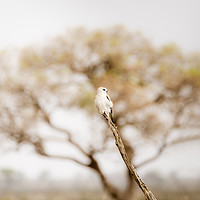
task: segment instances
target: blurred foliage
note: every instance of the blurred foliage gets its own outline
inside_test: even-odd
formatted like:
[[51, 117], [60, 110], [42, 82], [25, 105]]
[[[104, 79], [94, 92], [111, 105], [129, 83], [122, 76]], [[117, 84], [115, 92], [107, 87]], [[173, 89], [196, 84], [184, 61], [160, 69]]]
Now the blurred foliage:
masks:
[[0, 173], [5, 176], [8, 177], [10, 177], [14, 175], [15, 173], [15, 171], [11, 169], [5, 168], [6, 169], [1, 169]]
[[[2, 52], [0, 60], [0, 97], [1, 101], [0, 108], [0, 129], [1, 137], [8, 138], [15, 141], [17, 145], [28, 144], [32, 145], [37, 153], [43, 156], [50, 157], [45, 147], [46, 138], [40, 132], [40, 128], [43, 124], [49, 128], [68, 135], [68, 142], [75, 146], [93, 163], [86, 166], [93, 167], [103, 177], [93, 154], [102, 152], [110, 148], [109, 140], [105, 130], [99, 135], [104, 138], [100, 141], [98, 134], [94, 134], [88, 142], [81, 143], [81, 139], [77, 136], [78, 145], [73, 140], [76, 134], [71, 134], [56, 126], [51, 120], [55, 111], [61, 109], [66, 112], [75, 107], [89, 112], [90, 116], [94, 117], [98, 113], [94, 110], [93, 101], [96, 90], [99, 86], [107, 87], [114, 104], [114, 119], [122, 135], [129, 158], [134, 159], [136, 155], [135, 150], [143, 142], [153, 142], [154, 148], [158, 147], [158, 156], [168, 146], [182, 142], [199, 139], [200, 135], [196, 132], [200, 127], [200, 53], [183, 53], [177, 45], [171, 44], [158, 48], [154, 47], [148, 39], [139, 32], [132, 32], [121, 26], [117, 26], [103, 30], [87, 30], [83, 28], [72, 29], [41, 46], [28, 46], [17, 53], [17, 58], [13, 62], [9, 53]], [[127, 184], [125, 194], [129, 194], [132, 186]], [[156, 158], [155, 157], [137, 165], [142, 166]], [[126, 128], [131, 128], [132, 133], [126, 134]], [[98, 149], [93, 141], [98, 141]], [[176, 137], [172, 136], [175, 131]]]

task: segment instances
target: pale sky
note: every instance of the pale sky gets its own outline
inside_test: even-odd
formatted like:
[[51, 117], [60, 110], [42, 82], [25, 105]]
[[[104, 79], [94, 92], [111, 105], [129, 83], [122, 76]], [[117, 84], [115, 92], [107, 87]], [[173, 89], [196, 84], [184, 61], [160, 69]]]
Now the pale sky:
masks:
[[0, 49], [10, 45], [21, 46], [41, 41], [46, 38], [53, 36], [57, 34], [61, 34], [68, 28], [79, 26], [84, 26], [90, 28], [108, 27], [117, 24], [121, 24], [134, 31], [140, 31], [145, 35], [152, 40], [154, 44], [159, 45], [171, 42], [175, 42], [186, 51], [200, 51], [200, 0], [175, 0], [171, 1], [165, 0], [102, 0], [33, 0], [0, 0]]
[[[16, 46], [19, 47], [40, 42], [47, 38], [61, 34], [68, 28], [80, 26], [84, 26], [87, 28], [95, 28], [106, 27], [121, 24], [133, 31], [140, 31], [156, 45], [161, 45], [172, 42], [177, 43], [185, 51], [200, 51], [200, 0], [175, 0], [171, 1], [167, 0], [0, 0], [0, 49]], [[18, 153], [13, 152], [6, 154], [0, 151], [0, 168], [5, 167], [13, 167], [26, 173], [33, 178], [39, 171], [48, 169], [57, 176], [62, 177], [67, 168], [75, 169], [73, 164], [60, 161], [50, 160], [35, 156], [30, 156], [29, 151], [22, 151]], [[192, 148], [187, 146], [185, 150], [179, 146], [176, 151], [179, 160], [176, 164], [177, 157], [173, 157], [175, 151], [170, 149], [167, 155], [156, 162], [152, 163], [151, 169], [162, 169], [164, 173], [179, 169], [184, 165], [184, 172], [181, 174], [187, 174], [192, 170], [195, 177], [197, 169], [200, 169], [200, 163], [198, 162], [199, 154], [199, 143], [193, 143]], [[188, 165], [185, 165], [185, 159], [189, 160]], [[200, 175], [200, 170], [197, 171]]]

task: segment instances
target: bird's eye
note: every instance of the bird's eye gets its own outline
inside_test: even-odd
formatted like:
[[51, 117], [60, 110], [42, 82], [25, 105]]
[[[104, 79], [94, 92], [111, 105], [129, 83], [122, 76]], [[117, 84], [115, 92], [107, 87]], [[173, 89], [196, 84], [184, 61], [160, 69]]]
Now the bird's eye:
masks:
[[103, 91], [106, 91], [104, 88]]

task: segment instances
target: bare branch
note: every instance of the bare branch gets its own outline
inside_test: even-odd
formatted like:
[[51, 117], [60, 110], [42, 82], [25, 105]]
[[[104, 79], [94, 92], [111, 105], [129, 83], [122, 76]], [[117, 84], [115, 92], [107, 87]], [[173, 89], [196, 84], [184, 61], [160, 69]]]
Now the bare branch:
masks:
[[143, 161], [134, 167], [138, 168], [141, 167], [157, 159], [163, 152], [167, 147], [174, 145], [179, 143], [186, 142], [198, 139], [198, 136], [192, 136], [183, 138], [179, 138], [175, 140], [170, 142], [171, 143], [167, 143], [167, 140], [171, 132], [174, 128], [179, 126], [179, 120], [181, 116], [184, 111], [185, 108], [191, 103], [191, 99], [188, 99], [185, 103], [184, 105], [180, 106], [178, 110], [177, 111], [174, 116], [174, 120], [171, 126], [168, 130], [164, 135], [163, 140], [161, 145], [158, 149], [156, 154], [144, 161]]
[[156, 200], [156, 198], [147, 186], [140, 177], [137, 172], [136, 169], [131, 163], [129, 159], [125, 150], [124, 145], [120, 136], [118, 130], [116, 126], [112, 121], [108, 119], [108, 121], [107, 121], [109, 126], [112, 131], [115, 138], [115, 142], [118, 149], [124, 162], [126, 165], [130, 173], [133, 177], [135, 181], [138, 185], [144, 194], [146, 199], [147, 200]]
[[196, 135], [194, 136], [190, 136], [182, 138], [179, 138], [172, 141], [168, 143], [163, 143], [159, 149], [158, 149], [157, 153], [150, 158], [146, 159], [148, 160], [143, 161], [134, 167], [138, 168], [143, 166], [155, 160], [163, 153], [165, 149], [174, 145], [179, 144], [186, 142], [194, 141], [196, 140], [200, 140], [200, 135]]
[[162, 153], [165, 149], [166, 147], [166, 145], [162, 145], [158, 150], [156, 154], [144, 161], [143, 161], [140, 163], [134, 166], [137, 168], [141, 167], [149, 163], [150, 162], [151, 162], [157, 159]]
[[82, 148], [81, 147], [81, 146], [74, 141], [73, 140], [71, 136], [70, 132], [65, 129], [58, 127], [57, 127], [53, 124], [52, 123], [48, 113], [46, 111], [43, 107], [44, 106], [41, 106], [37, 98], [32, 94], [30, 94], [32, 99], [34, 102], [37, 108], [43, 115], [44, 119], [48, 124], [49, 126], [55, 130], [63, 133], [67, 135], [67, 141], [74, 145], [80, 152], [87, 156], [88, 156], [88, 153]]
[[74, 141], [73, 140], [70, 133], [65, 129], [58, 127], [57, 127], [50, 122], [49, 124], [51, 127], [52, 128], [57, 131], [64, 133], [68, 136], [67, 141], [77, 148], [80, 152], [87, 156], [88, 156], [88, 153], [78, 144]]
[[91, 168], [91, 169], [95, 170], [100, 177], [103, 184], [105, 190], [114, 198], [116, 198], [120, 200], [123, 200], [123, 197], [121, 197], [117, 189], [110, 184], [107, 180], [99, 166], [97, 161], [96, 160], [93, 156], [93, 154], [87, 154], [87, 158], [91, 161], [87, 164], [82, 162], [74, 158], [68, 156], [52, 155], [45, 153], [40, 155], [51, 158], [59, 159], [70, 160], [85, 167]]
[[74, 162], [83, 166], [88, 167], [88, 164], [86, 164], [74, 158], [67, 156], [55, 155], [45, 154], [47, 155], [43, 155], [43, 156], [56, 159], [69, 160]]
[[167, 144], [167, 147], [182, 143], [187, 142], [198, 140], [200, 140], [200, 135], [194, 135], [192, 136], [188, 136], [176, 139], [173, 140]]

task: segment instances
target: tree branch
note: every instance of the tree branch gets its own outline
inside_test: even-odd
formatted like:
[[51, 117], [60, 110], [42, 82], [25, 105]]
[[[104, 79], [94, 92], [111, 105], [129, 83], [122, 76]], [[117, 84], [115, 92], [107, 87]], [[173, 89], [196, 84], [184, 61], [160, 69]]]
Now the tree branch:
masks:
[[83, 166], [88, 167], [88, 164], [86, 164], [74, 158], [67, 156], [55, 155], [45, 154], [47, 155], [42, 155], [49, 158], [60, 159], [65, 160], [69, 160], [74, 162]]
[[125, 150], [123, 142], [120, 136], [117, 128], [115, 124], [109, 119], [108, 118], [107, 122], [109, 126], [113, 133], [115, 140], [116, 145], [119, 151], [124, 162], [130, 173], [133, 177], [135, 181], [138, 185], [144, 194], [146, 199], [147, 200], [156, 200], [156, 198], [147, 186], [139, 176], [136, 170], [136, 169], [131, 163], [129, 159]]
[[69, 143], [70, 143], [75, 146], [78, 150], [86, 156], [88, 156], [88, 153], [85, 151], [84, 150], [81, 146], [74, 141], [73, 140], [71, 136], [70, 132], [65, 129], [58, 127], [57, 127], [54, 125], [52, 123], [48, 113], [46, 111], [43, 107], [39, 102], [39, 101], [35, 95], [31, 93], [30, 92], [30, 96], [34, 103], [36, 108], [41, 112], [43, 116], [45, 121], [47, 122], [49, 126], [55, 130], [63, 133], [67, 135], [68, 137], [67, 139]]
[[78, 150], [86, 156], [88, 156], [88, 153], [78, 144], [73, 140], [70, 133], [65, 129], [58, 127], [57, 127], [50, 122], [49, 123], [50, 127], [57, 131], [64, 133], [68, 136], [67, 141], [77, 148]]
[[134, 167], [138, 168], [141, 167], [157, 159], [163, 152], [167, 147], [180, 143], [191, 141], [198, 139], [200, 139], [200, 136], [198, 135], [185, 137], [183, 138], [179, 138], [168, 143], [167, 142], [168, 137], [173, 129], [179, 127], [179, 120], [181, 116], [181, 115], [184, 111], [185, 108], [191, 103], [191, 99], [188, 99], [183, 106], [182, 104], [177, 111], [174, 116], [174, 120], [171, 126], [168, 130], [164, 135], [163, 141], [162, 144], [158, 150], [156, 154], [144, 161], [143, 161], [139, 164]]
[[194, 135], [192, 136], [188, 136], [176, 139], [173, 140], [167, 144], [167, 148], [169, 146], [171, 146], [182, 143], [187, 142], [198, 140], [200, 140], [200, 135]]
[[157, 153], [150, 158], [146, 159], [147, 160], [143, 161], [137, 165], [134, 166], [137, 168], [141, 167], [149, 163], [150, 162], [151, 162], [157, 159], [162, 153], [165, 149], [166, 147], [167, 146], [163, 144], [158, 150]]
[[190, 136], [176, 139], [171, 141], [172, 142], [167, 143], [163, 143], [163, 144], [158, 150], [156, 154], [144, 161], [135, 166], [137, 168], [141, 167], [155, 160], [163, 153], [165, 149], [174, 145], [179, 144], [186, 142], [194, 141], [196, 140], [200, 140], [200, 135], [193, 135], [195, 136]]
[[31, 142], [31, 143], [35, 148], [36, 152], [41, 155], [46, 157], [59, 159], [70, 160], [76, 163], [94, 170], [100, 177], [101, 180], [105, 190], [106, 190], [109, 195], [120, 200], [123, 200], [123, 198], [120, 194], [117, 189], [110, 184], [107, 179], [104, 175], [97, 162], [93, 155], [95, 152], [92, 148], [90, 152], [87, 152], [77, 143], [73, 140], [71, 135], [70, 132], [65, 129], [58, 127], [55, 126], [51, 121], [50, 117], [48, 113], [40, 103], [36, 96], [34, 94], [30, 93], [29, 95], [34, 103], [34, 105], [37, 111], [38, 111], [42, 114], [43, 118], [44, 121], [53, 129], [67, 135], [67, 141], [73, 145], [75, 147], [84, 155], [89, 159], [89, 163], [84, 163], [74, 158], [68, 156], [52, 155], [48, 154], [43, 147], [43, 143], [42, 141], [35, 143]]

